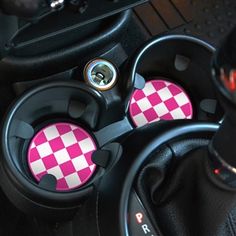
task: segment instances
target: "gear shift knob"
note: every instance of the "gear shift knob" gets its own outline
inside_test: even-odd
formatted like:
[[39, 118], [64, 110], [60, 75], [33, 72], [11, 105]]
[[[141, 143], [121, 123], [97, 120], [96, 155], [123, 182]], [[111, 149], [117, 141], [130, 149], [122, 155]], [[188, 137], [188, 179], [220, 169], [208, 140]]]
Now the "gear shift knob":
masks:
[[41, 4], [45, 1], [41, 0], [0, 0], [0, 7], [3, 11], [3, 12], [11, 15], [15, 15], [21, 17], [34, 17], [38, 12], [41, 6]]
[[214, 59], [213, 80], [219, 94], [219, 98], [223, 104], [226, 113], [230, 112], [235, 113], [236, 113], [236, 28], [234, 28], [234, 29], [225, 40], [219, 49]]
[[236, 27], [229, 35], [223, 43], [217, 52], [214, 59], [213, 64], [213, 80], [216, 90], [219, 99], [225, 111], [225, 117], [221, 126], [219, 130], [214, 137], [210, 146], [210, 150], [215, 169], [227, 184], [229, 184], [234, 187], [236, 187]]

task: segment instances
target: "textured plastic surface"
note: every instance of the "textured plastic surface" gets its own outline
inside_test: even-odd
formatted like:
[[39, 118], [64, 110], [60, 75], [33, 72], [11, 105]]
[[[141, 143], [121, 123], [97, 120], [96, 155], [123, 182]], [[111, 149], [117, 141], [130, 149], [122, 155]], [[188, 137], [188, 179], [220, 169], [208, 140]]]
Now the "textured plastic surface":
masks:
[[146, 31], [149, 37], [164, 33], [172, 34], [175, 33], [190, 35], [198, 37], [216, 46], [232, 28], [236, 23], [236, 17], [235, 13], [236, 9], [236, 0], [180, 0], [151, 0], [150, 2], [136, 8], [135, 11], [143, 27], [144, 31]]
[[[30, 30], [32, 34], [31, 39], [28, 43], [24, 43], [19, 52], [20, 57], [15, 51], [8, 51], [8, 54], [0, 62], [0, 70], [1, 72], [0, 83], [7, 83], [11, 81], [23, 81], [41, 78], [67, 70], [77, 66], [82, 66], [95, 57], [99, 57], [113, 47], [115, 43], [119, 42], [120, 37], [119, 35], [124, 31], [126, 26], [130, 19], [130, 11], [126, 11], [110, 18], [84, 26], [72, 28], [72, 27], [62, 31], [53, 32], [43, 37], [39, 36], [37, 40], [33, 40], [37, 32], [38, 34], [37, 28], [35, 33]], [[28, 35], [30, 33], [25, 32], [24, 35]], [[84, 33], [80, 34], [82, 30]]]

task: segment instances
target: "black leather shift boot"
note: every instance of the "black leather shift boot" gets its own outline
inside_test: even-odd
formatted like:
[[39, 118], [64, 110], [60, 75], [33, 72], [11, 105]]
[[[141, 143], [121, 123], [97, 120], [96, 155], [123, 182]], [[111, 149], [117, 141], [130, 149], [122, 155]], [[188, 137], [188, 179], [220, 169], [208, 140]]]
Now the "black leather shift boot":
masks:
[[[187, 153], [182, 159], [176, 161], [176, 157], [173, 152], [163, 151], [157, 155], [157, 157], [144, 167], [139, 176], [138, 181], [138, 192], [145, 206], [149, 212], [157, 226], [163, 235], [172, 236], [180, 235], [181, 236], [221, 236], [236, 235], [236, 191], [221, 183], [208, 167], [208, 155], [207, 146]], [[162, 161], [165, 160], [167, 165]]]

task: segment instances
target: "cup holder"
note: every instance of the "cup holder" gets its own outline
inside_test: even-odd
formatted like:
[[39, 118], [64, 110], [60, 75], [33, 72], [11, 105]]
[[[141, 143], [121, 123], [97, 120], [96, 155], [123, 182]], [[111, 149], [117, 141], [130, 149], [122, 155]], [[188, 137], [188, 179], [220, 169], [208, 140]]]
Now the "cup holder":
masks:
[[156, 121], [162, 120], [185, 119], [190, 119], [203, 121], [218, 122], [222, 119], [224, 112], [217, 101], [215, 92], [211, 80], [211, 63], [213, 54], [215, 49], [208, 44], [198, 39], [187, 36], [175, 35], [154, 39], [142, 48], [135, 57], [130, 66], [131, 69], [129, 79], [126, 85], [126, 94], [128, 94], [127, 103], [127, 109], [131, 122], [137, 127]]
[[71, 215], [79, 205], [92, 191], [94, 181], [103, 174], [103, 169], [95, 163], [92, 156], [99, 148], [99, 146], [93, 132], [99, 125], [99, 119], [103, 117], [104, 105], [103, 97], [93, 89], [77, 82], [62, 82], [58, 81], [40, 86], [27, 92], [20, 98], [15, 103], [8, 112], [3, 125], [2, 136], [1, 179], [1, 185], [4, 191], [11, 201], [19, 208], [28, 213], [49, 218], [66, 218], [66, 214]]

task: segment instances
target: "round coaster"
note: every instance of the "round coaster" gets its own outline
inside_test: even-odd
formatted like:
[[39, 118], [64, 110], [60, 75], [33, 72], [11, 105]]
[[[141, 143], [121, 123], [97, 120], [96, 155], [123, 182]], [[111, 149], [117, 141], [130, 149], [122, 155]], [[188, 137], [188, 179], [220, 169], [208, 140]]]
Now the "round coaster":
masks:
[[56, 177], [57, 181], [57, 185], [56, 189], [59, 191], [66, 191], [77, 188], [85, 184], [91, 177], [95, 171], [96, 165], [91, 161], [92, 154], [96, 149], [95, 143], [92, 137], [82, 128], [73, 124], [67, 123], [56, 123], [42, 129], [35, 135], [30, 144], [28, 152], [28, 164], [32, 174], [38, 182], [45, 174], [50, 174]]
[[136, 127], [140, 127], [150, 123], [162, 120], [189, 119], [193, 118], [193, 110], [191, 102], [188, 96], [184, 90], [179, 86], [175, 84], [168, 81], [162, 80], [151, 80], [146, 83], [144, 89], [140, 90], [135, 90], [132, 96], [130, 104], [129, 111], [131, 118]]

